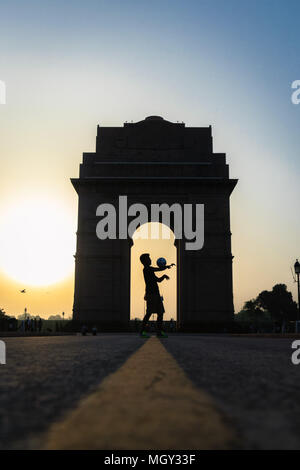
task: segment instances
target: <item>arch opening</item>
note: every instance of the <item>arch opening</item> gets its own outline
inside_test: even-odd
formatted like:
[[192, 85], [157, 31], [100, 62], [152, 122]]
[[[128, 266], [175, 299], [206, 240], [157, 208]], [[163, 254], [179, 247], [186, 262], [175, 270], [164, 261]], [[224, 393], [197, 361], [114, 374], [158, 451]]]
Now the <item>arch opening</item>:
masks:
[[[164, 322], [177, 321], [177, 251], [175, 236], [172, 230], [167, 226], [158, 222], [149, 222], [137, 228], [132, 237], [133, 244], [131, 248], [130, 287], [130, 320], [142, 320], [145, 313], [146, 303], [144, 299], [145, 289], [145, 284], [143, 274], [143, 266], [140, 261], [140, 255], [144, 253], [149, 253], [152, 262], [152, 266], [157, 267], [156, 263], [158, 258], [163, 257], [166, 259], [168, 265], [172, 263], [176, 263], [176, 266], [161, 272], [156, 273], [157, 277], [161, 277], [163, 274], [167, 274], [171, 279], [165, 280], [158, 284], [161, 296], [163, 297], [165, 311], [164, 316]], [[156, 315], [152, 315], [150, 321], [156, 320]]]

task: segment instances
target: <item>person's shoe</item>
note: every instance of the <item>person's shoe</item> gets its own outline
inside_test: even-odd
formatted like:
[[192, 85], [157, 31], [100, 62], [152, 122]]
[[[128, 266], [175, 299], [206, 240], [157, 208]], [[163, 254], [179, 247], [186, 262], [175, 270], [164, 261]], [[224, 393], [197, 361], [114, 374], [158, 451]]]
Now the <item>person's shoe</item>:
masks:
[[140, 334], [141, 337], [146, 338], [150, 338], [150, 334], [149, 336], [148, 333], [146, 331], [142, 331]]
[[168, 336], [165, 332], [161, 331], [160, 333], [157, 333], [157, 337], [164, 338], [168, 338]]

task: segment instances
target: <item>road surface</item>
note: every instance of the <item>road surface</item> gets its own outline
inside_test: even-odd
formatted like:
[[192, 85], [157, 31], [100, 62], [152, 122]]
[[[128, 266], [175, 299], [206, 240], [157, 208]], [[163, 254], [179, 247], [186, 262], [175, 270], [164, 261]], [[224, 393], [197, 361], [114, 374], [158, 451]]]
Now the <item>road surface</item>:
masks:
[[[201, 419], [205, 420], [208, 427], [213, 423], [220, 429], [219, 436], [226, 434], [226, 429], [231, 437], [224, 441], [224, 447], [252, 449], [300, 449], [300, 367], [291, 363], [292, 339], [236, 337], [219, 335], [175, 334], [160, 341], [153, 338], [145, 341], [133, 334], [103, 334], [96, 337], [89, 336], [14, 338], [4, 338], [7, 349], [7, 365], [0, 365], [0, 449], [7, 449], [39, 447], [39, 439], [56, 423], [62, 421], [81, 405], [84, 398], [92, 396], [91, 403], [101, 408], [97, 426], [106, 420], [105, 411], [110, 409], [117, 413], [115, 404], [120, 402], [123, 408], [120, 412], [136, 414], [134, 403], [135, 392], [139, 398], [138, 414], [132, 422], [132, 427], [141, 418], [144, 406], [151, 419], [142, 421], [147, 436], [157, 424], [155, 420], [156, 413], [162, 418], [165, 412], [167, 425], [176, 416], [172, 431], [175, 436], [178, 425], [178, 440], [184, 427], [189, 425], [189, 415], [198, 414], [198, 423], [191, 421], [190, 426], [199, 426], [199, 446], [201, 446]], [[202, 444], [206, 448], [223, 448], [220, 441]], [[168, 403], [163, 390], [170, 398], [170, 409], [164, 410]], [[110, 405], [110, 390], [117, 394]], [[185, 409], [184, 413], [176, 412], [176, 407]], [[149, 402], [157, 403], [153, 411]], [[144, 445], [142, 441], [137, 444], [137, 449]], [[166, 446], [172, 446], [172, 441], [166, 441]], [[232, 431], [236, 437], [231, 440]], [[172, 381], [172, 389], [167, 389]], [[84, 416], [88, 416], [85, 407]], [[144, 390], [137, 389], [144, 385]], [[97, 439], [102, 439], [98, 432]], [[150, 389], [152, 395], [147, 395]]]

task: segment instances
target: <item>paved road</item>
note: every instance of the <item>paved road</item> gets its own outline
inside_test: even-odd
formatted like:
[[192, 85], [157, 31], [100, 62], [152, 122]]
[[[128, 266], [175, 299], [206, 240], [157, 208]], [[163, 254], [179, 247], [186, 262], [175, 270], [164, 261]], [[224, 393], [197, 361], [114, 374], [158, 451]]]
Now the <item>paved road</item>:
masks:
[[211, 397], [202, 390], [194, 386], [172, 356], [165, 348], [160, 340], [153, 335], [116, 372], [103, 380], [96, 391], [80, 402], [76, 408], [65, 417], [63, 421], [54, 424], [48, 431], [40, 447], [52, 450], [81, 449], [127, 450], [132, 449], [145, 450], [149, 449], [166, 450], [231, 449], [238, 446], [235, 430], [228, 424], [228, 420], [217, 408]]
[[[300, 448], [300, 366], [291, 365], [291, 339], [230, 337], [222, 336], [188, 335], [173, 335], [163, 342], [167, 349], [196, 385], [207, 392], [214, 398], [218, 405], [228, 416], [237, 430], [242, 447], [247, 448], [278, 449]], [[0, 448], [18, 448], [26, 446], [29, 437], [46, 430], [50, 423], [58, 420], [65, 410], [74, 408], [80, 398], [91, 393], [106, 375], [118, 369], [143, 342], [135, 335], [109, 334], [95, 337], [7, 338], [7, 365], [0, 367]]]
[[80, 398], [92, 392], [99, 383], [105, 376], [114, 371], [135, 351], [144, 343], [137, 335], [108, 335], [93, 337], [72, 336], [56, 337], [4, 338], [7, 349], [7, 365], [0, 365], [0, 449], [26, 447], [31, 435], [44, 431], [50, 423], [60, 418], [65, 411], [74, 407]]
[[242, 447], [254, 449], [300, 449], [300, 366], [293, 365], [291, 361], [291, 347], [292, 339], [266, 338], [227, 337], [192, 335], [186, 337], [182, 335], [170, 338], [164, 343], [169, 351], [186, 372], [191, 380], [198, 386], [209, 392], [215, 399], [220, 407], [232, 420], [239, 434]]

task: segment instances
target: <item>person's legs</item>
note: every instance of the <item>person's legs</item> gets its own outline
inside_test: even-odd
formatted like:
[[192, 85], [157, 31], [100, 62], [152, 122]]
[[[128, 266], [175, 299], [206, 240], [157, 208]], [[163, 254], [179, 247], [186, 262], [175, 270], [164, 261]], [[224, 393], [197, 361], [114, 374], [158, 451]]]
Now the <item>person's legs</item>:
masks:
[[140, 331], [140, 333], [144, 331], [145, 331], [146, 326], [148, 321], [149, 321], [151, 314], [150, 312], [146, 312], [146, 313], [143, 319]]
[[157, 320], [156, 324], [157, 336], [162, 337], [167, 337], [167, 335], [162, 331], [163, 325], [163, 315], [165, 311], [163, 303], [162, 298], [161, 296], [157, 296], [157, 300], [156, 298], [157, 303], [156, 307], [157, 315]]
[[157, 316], [156, 326], [157, 334], [160, 334], [162, 330], [163, 317], [163, 313], [158, 313]]

